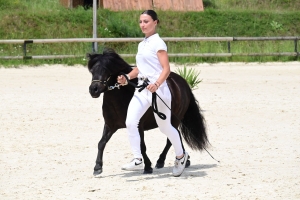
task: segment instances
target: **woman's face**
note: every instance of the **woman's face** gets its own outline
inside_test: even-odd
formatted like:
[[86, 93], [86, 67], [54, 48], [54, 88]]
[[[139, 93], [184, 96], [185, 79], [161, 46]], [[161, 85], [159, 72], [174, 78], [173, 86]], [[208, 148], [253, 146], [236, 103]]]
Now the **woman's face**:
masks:
[[146, 37], [150, 36], [156, 32], [156, 30], [157, 20], [154, 21], [151, 16], [146, 14], [142, 14], [141, 16], [140, 14], [140, 22], [139, 20], [140, 27], [142, 31], [145, 35]]

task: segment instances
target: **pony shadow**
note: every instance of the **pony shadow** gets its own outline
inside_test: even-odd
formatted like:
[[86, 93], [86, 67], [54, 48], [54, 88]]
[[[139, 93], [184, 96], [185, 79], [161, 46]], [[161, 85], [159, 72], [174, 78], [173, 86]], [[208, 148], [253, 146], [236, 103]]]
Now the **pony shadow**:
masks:
[[[174, 176], [172, 176], [172, 171], [173, 167], [169, 166], [171, 167], [166, 167], [159, 169], [153, 169], [153, 173], [151, 174], [144, 174], [139, 171], [124, 171], [124, 173], [114, 174], [116, 175], [101, 176], [101, 178], [110, 177], [121, 176], [119, 177], [127, 178], [140, 177], [142, 176], [145, 180], [160, 179], [170, 178]], [[181, 176], [179, 177], [181, 178], [203, 177], [207, 175], [207, 173], [203, 170], [217, 167], [217, 164], [212, 164], [202, 165], [198, 164], [200, 165], [194, 165], [187, 167]], [[125, 181], [131, 182], [138, 181], [140, 181], [138, 179], [129, 179]]]

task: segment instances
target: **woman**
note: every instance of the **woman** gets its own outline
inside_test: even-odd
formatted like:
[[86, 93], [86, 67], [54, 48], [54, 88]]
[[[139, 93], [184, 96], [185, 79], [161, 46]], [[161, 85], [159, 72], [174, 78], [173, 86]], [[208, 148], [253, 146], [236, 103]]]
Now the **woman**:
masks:
[[[166, 80], [170, 73], [170, 68], [167, 51], [167, 47], [165, 43], [156, 32], [156, 27], [159, 22], [156, 12], [152, 10], [145, 10], [140, 16], [140, 22], [139, 20], [140, 27], [145, 36], [144, 40], [138, 44], [138, 52], [136, 56], [136, 62], [137, 66], [127, 75], [127, 78], [132, 79], [137, 77], [142, 78], [146, 78], [149, 80], [149, 84], [146, 88], [140, 92], [136, 90], [129, 105], [127, 113], [126, 124], [128, 135], [134, 158], [131, 162], [122, 167], [123, 170], [138, 170], [143, 169], [142, 155], [140, 148], [140, 137], [138, 129], [138, 125], [141, 118], [151, 105], [152, 99], [152, 93], [155, 92], [159, 95], [168, 106], [168, 107], [159, 99], [157, 99], [157, 104], [158, 110], [166, 115], [165, 121], [155, 114], [155, 119], [161, 132], [163, 132], [169, 139], [174, 147], [176, 155], [175, 164], [173, 170], [173, 175], [176, 177], [181, 175], [185, 168], [185, 165], [188, 157], [188, 153], [183, 151], [182, 144], [177, 130], [171, 125], [171, 112], [169, 108], [171, 107], [171, 94], [168, 86]], [[122, 84], [126, 84], [126, 79], [123, 75], [118, 77], [118, 83]]]

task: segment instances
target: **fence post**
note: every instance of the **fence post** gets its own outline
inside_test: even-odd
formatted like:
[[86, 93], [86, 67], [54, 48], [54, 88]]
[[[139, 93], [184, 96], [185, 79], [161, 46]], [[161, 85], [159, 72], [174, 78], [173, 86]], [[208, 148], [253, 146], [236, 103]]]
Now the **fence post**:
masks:
[[231, 44], [229, 40], [227, 43], [228, 51], [228, 53], [231, 53]]
[[27, 54], [26, 50], [27, 52], [26, 46], [27, 48], [27, 44], [32, 43], [33, 43], [33, 40], [24, 40], [23, 47], [23, 59], [28, 59], [32, 57], [30, 56], [25, 55]]
[[[97, 38], [97, 0], [93, 0], [93, 38]], [[93, 53], [97, 53], [98, 51], [98, 46], [97, 42], [93, 42]]]
[[296, 58], [297, 60], [299, 56], [298, 47], [298, 39], [297, 37], [294, 41], [294, 51], [295, 51], [297, 55], [296, 54]]

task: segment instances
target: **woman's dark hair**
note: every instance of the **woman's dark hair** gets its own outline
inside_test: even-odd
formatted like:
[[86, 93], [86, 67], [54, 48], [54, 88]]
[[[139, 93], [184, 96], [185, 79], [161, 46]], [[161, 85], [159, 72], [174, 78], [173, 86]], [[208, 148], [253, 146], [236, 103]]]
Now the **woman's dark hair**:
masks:
[[157, 20], [157, 25], [159, 22], [159, 18], [158, 20], [157, 13], [153, 10], [146, 10], [141, 13], [142, 14], [146, 14], [150, 16], [151, 16], [151, 17], [154, 21]]

